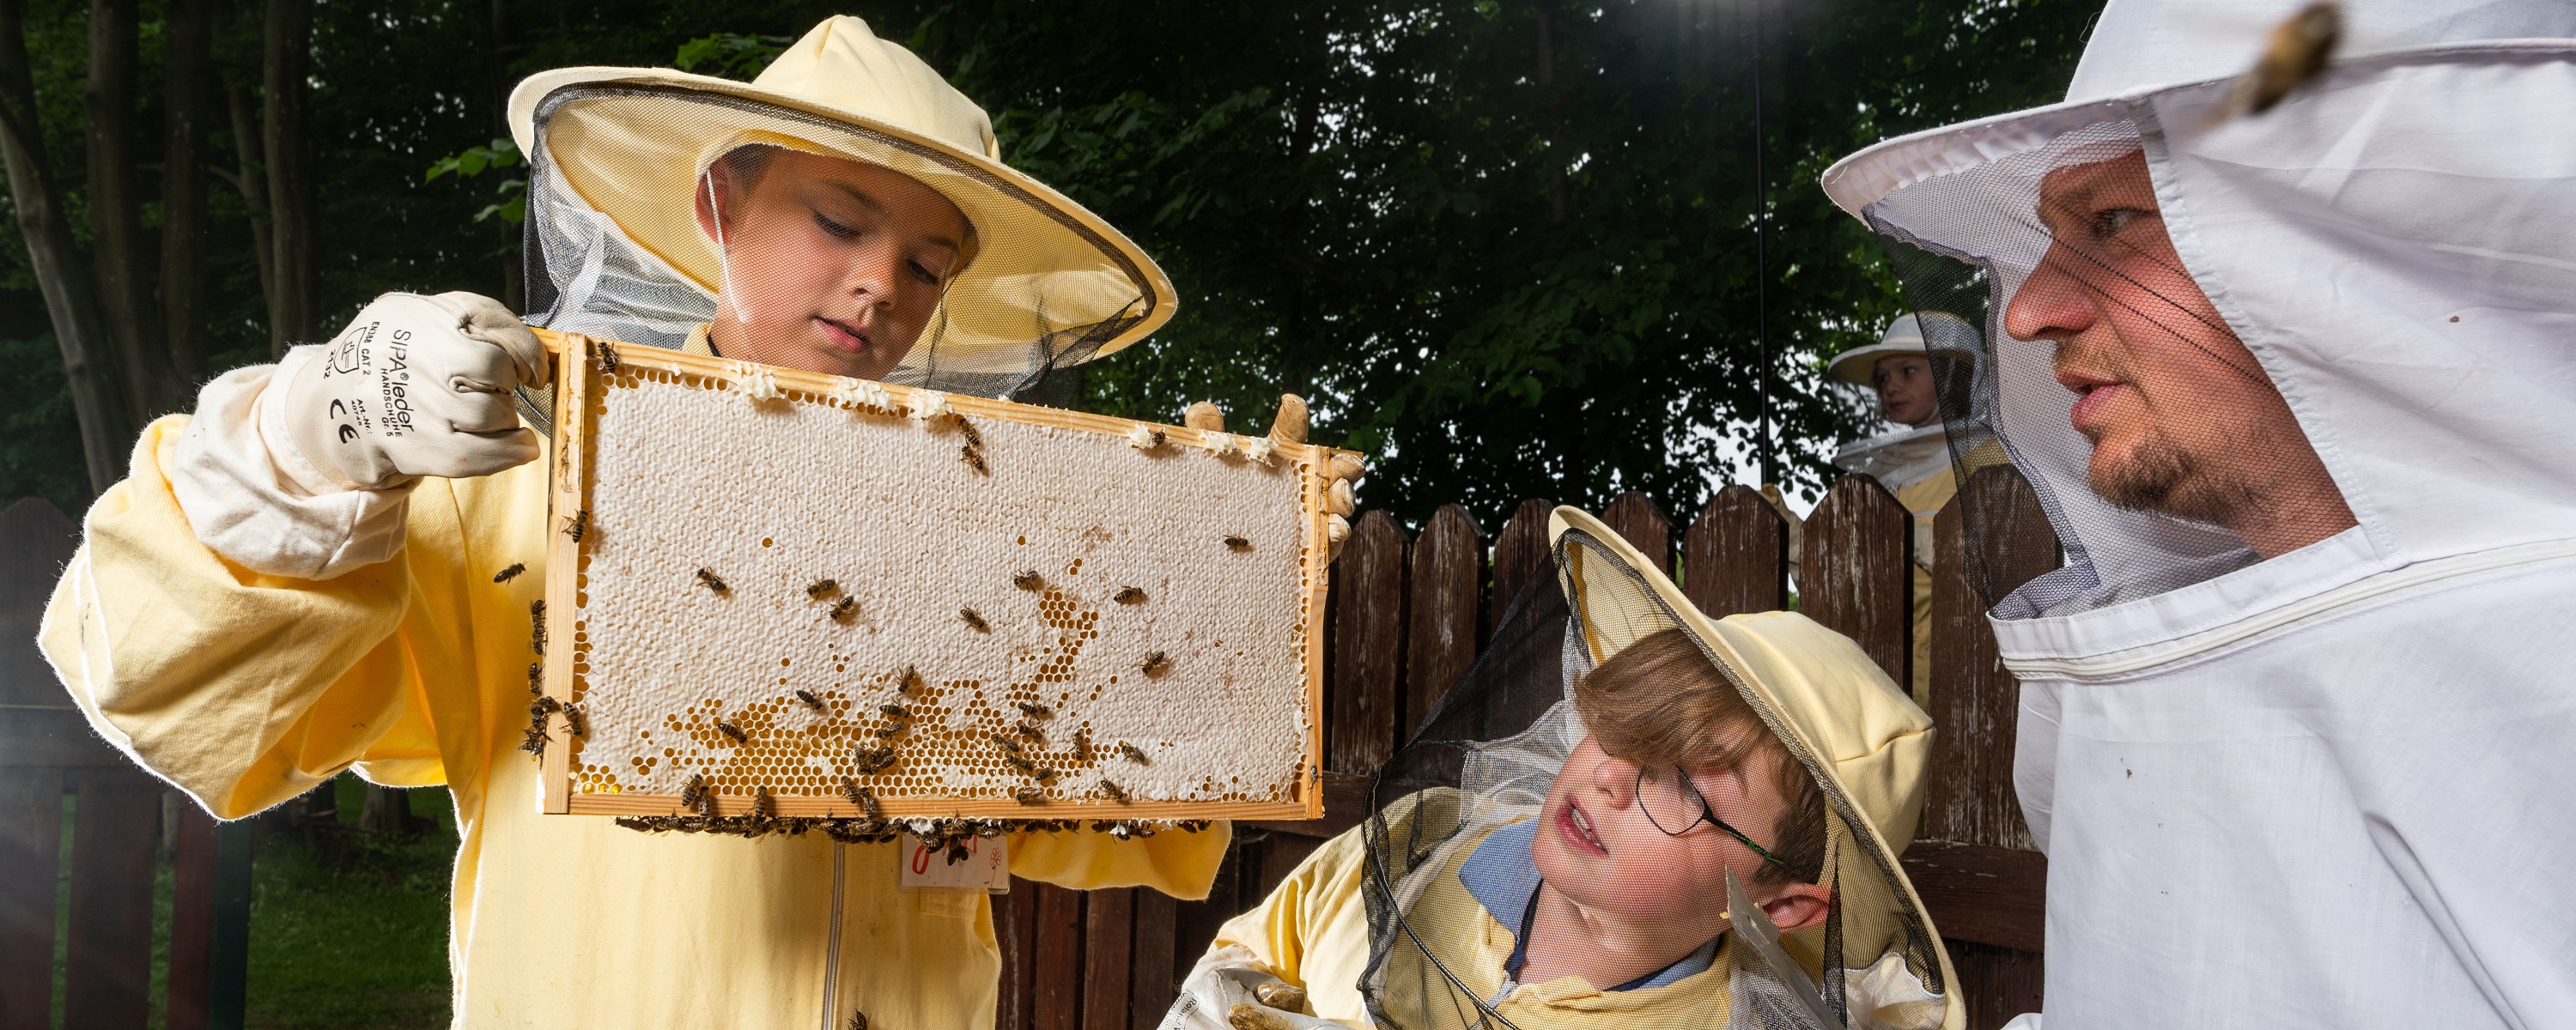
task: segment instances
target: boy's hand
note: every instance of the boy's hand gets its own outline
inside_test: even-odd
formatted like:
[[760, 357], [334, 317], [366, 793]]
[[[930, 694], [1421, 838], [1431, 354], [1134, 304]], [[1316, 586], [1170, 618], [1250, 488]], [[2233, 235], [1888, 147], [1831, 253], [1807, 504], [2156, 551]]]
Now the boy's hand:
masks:
[[[1338, 556], [1350, 532], [1348, 517], [1355, 513], [1354, 482], [1365, 474], [1365, 465], [1357, 455], [1336, 452], [1331, 459], [1325, 502], [1327, 514], [1328, 562]], [[1304, 401], [1295, 394], [1283, 394], [1269, 435], [1275, 442], [1305, 444], [1309, 425], [1309, 411]], [[1193, 428], [1217, 431], [1224, 431], [1223, 411], [1211, 402], [1201, 401], [1191, 405], [1185, 412], [1183, 425]]]
[[283, 422], [294, 449], [325, 479], [344, 489], [386, 489], [423, 476], [459, 478], [489, 475], [534, 459], [540, 451], [534, 432], [521, 425], [510, 392], [519, 385], [541, 385], [549, 381], [549, 361], [541, 344], [522, 322], [497, 300], [455, 291], [435, 296], [390, 292], [369, 303], [320, 356], [306, 362], [286, 388]]

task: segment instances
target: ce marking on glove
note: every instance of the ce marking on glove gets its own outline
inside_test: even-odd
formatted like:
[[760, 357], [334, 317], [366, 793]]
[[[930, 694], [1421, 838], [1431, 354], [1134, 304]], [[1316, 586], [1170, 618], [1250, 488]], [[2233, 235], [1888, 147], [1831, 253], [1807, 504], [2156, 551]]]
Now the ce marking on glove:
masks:
[[336, 430], [339, 443], [346, 444], [355, 441], [362, 433], [361, 427], [368, 422], [361, 405], [339, 398], [333, 398], [325, 408], [329, 420], [339, 423]]

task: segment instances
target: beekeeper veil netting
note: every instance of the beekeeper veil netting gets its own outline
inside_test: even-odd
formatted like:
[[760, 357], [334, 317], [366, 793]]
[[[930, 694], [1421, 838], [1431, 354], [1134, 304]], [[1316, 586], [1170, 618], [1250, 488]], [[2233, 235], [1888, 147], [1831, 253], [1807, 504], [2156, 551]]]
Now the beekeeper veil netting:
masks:
[[[2346, 4], [2345, 58], [2262, 114], [2248, 110], [2248, 80], [2230, 75], [2143, 90], [2133, 82], [2230, 25], [2239, 29], [2223, 65], [2250, 68], [2277, 13], [2190, 3], [2114, 5], [2086, 57], [2074, 94], [2102, 96], [1895, 140], [1840, 162], [1825, 178], [1829, 193], [1878, 232], [1912, 304], [1976, 324], [1982, 350], [1944, 419], [1960, 477], [2007, 462], [2028, 479], [2066, 548], [2066, 567], [2025, 585], [1996, 616], [2062, 615], [2170, 592], [2358, 530], [2335, 546], [2378, 566], [2563, 535], [2571, 375], [2562, 353], [2575, 291], [2576, 146], [2556, 126], [2576, 102], [2576, 77], [2563, 39], [2362, 52], [2393, 41], [2470, 37], [2502, 27], [2538, 36], [2576, 32], [2576, 7], [2505, 1], [2466, 5]], [[1971, 582], [1986, 556], [1970, 551]]]
[[1409, 1029], [1482, 1027], [1943, 1027], [1963, 1020], [1937, 938], [1893, 858], [1910, 838], [1919, 812], [1929, 721], [1851, 642], [1798, 615], [1778, 612], [1708, 621], [1627, 544], [1587, 514], [1559, 508], [1551, 573], [1515, 599], [1490, 645], [1378, 777], [1364, 834], [1371, 957], [1361, 988], [1378, 1026]]

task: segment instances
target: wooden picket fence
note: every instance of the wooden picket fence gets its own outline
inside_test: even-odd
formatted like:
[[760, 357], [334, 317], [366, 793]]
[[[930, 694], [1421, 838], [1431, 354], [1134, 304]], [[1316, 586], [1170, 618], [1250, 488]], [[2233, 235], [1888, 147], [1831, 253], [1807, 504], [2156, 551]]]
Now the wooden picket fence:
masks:
[[[1003, 960], [999, 1025], [1006, 1030], [1113, 1030], [1155, 1027], [1174, 999], [1177, 984], [1225, 920], [1255, 905], [1323, 841], [1362, 819], [1369, 780], [1482, 649], [1505, 606], [1545, 563], [1549, 501], [1524, 500], [1490, 539], [1462, 506], [1441, 507], [1413, 539], [1380, 511], [1360, 516], [1333, 575], [1327, 651], [1325, 819], [1241, 824], [1208, 899], [1184, 903], [1148, 889], [1079, 892], [1023, 881], [994, 903]], [[151, 967], [151, 905], [160, 787], [89, 732], [32, 645], [44, 601], [76, 541], [76, 527], [45, 501], [23, 501], [0, 513], [0, 1030], [48, 1026], [64, 795], [73, 797], [66, 1027], [143, 1026]], [[1978, 597], [1959, 576], [1963, 524], [1977, 527], [1997, 586], [2006, 589], [2057, 565], [2058, 545], [2028, 487], [2008, 468], [1982, 473], [1938, 519], [1930, 687], [1937, 742], [1923, 829], [1903, 860], [1947, 942], [1977, 1029], [2039, 1007], [2045, 861], [2032, 846], [2009, 781], [2017, 689], [1999, 665]], [[1803, 527], [1798, 610], [1851, 637], [1900, 684], [1910, 681], [1911, 517], [1877, 482], [1855, 475], [1833, 485]], [[1751, 488], [1722, 489], [1679, 533], [1648, 497], [1627, 492], [1602, 512], [1603, 520], [1678, 578], [1691, 600], [1714, 617], [1788, 606], [1787, 523]], [[176, 1029], [239, 1025], [247, 897], [218, 899], [216, 827], [192, 806], [181, 806], [174, 857], [176, 894], [167, 982], [167, 1026]], [[246, 850], [236, 871], [219, 882], [246, 882]]]
[[[1147, 889], [1080, 892], [1020, 880], [996, 904], [996, 929], [1004, 955], [999, 1025], [1007, 1030], [1143, 1030], [1156, 1026], [1175, 998], [1176, 986], [1225, 920], [1254, 906], [1320, 844], [1363, 818], [1368, 781], [1477, 655], [1511, 598], [1544, 566], [1550, 501], [1525, 500], [1490, 540], [1462, 506], [1441, 507], [1413, 540], [1380, 511], [1361, 516], [1332, 574], [1325, 720], [1327, 817], [1316, 821], [1243, 823], [1207, 900], [1183, 903]], [[1960, 576], [1963, 526], [1976, 526], [1998, 588], [2008, 589], [2058, 564], [2059, 547], [2029, 487], [2010, 468], [1984, 472], [1937, 518], [1930, 712], [1938, 727], [1923, 829], [1902, 859], [1945, 939], [1976, 1029], [1996, 1028], [2014, 1014], [2039, 1010], [2045, 860], [2032, 847], [2010, 784], [2017, 689], [1999, 663], [1978, 596]], [[1803, 525], [1798, 610], [1853, 639], [1901, 685], [1911, 678], [1911, 516], [1884, 488], [1864, 475], [1836, 482]], [[1756, 490], [1736, 485], [1720, 491], [1681, 532], [1642, 493], [1624, 493], [1600, 514], [1605, 522], [1676, 577], [1692, 601], [1712, 616], [1781, 609], [1790, 603], [1786, 523]], [[1963, 521], [1963, 505], [1983, 516]]]

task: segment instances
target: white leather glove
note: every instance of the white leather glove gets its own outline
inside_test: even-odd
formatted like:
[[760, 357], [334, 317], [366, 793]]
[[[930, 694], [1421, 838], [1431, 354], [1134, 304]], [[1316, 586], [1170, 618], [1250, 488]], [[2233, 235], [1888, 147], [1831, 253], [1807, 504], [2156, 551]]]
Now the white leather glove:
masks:
[[1344, 1024], [1303, 1013], [1309, 1006], [1302, 989], [1286, 983], [1239, 945], [1229, 945], [1204, 955], [1180, 989], [1180, 995], [1159, 1030], [1344, 1030]]
[[324, 351], [295, 371], [286, 389], [281, 420], [294, 449], [327, 484], [343, 490], [376, 490], [405, 485], [421, 476], [463, 478], [489, 475], [537, 458], [540, 446], [533, 431], [521, 425], [510, 392], [519, 385], [544, 386], [551, 372], [544, 348], [522, 321], [496, 300], [470, 293], [453, 292], [434, 296], [389, 292], [370, 302]]
[[[1333, 479], [1327, 484], [1325, 506], [1327, 513], [1328, 563], [1339, 554], [1351, 530], [1348, 517], [1355, 514], [1354, 484], [1365, 474], [1365, 465], [1357, 455], [1336, 452], [1328, 470]], [[1301, 397], [1284, 393], [1269, 435], [1276, 442], [1302, 444], [1306, 442], [1309, 428], [1309, 409]], [[1224, 428], [1224, 413], [1213, 402], [1201, 401], [1193, 404], [1185, 411], [1183, 424], [1190, 428], [1222, 432]]]

